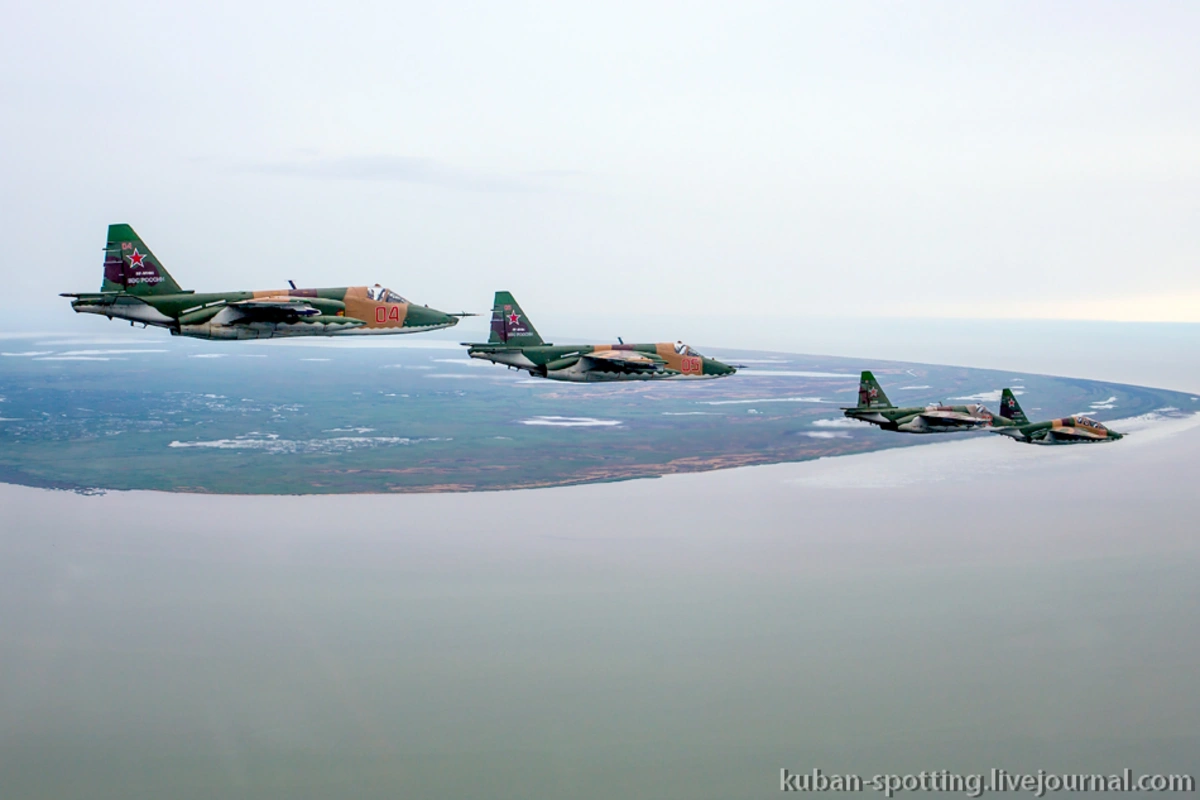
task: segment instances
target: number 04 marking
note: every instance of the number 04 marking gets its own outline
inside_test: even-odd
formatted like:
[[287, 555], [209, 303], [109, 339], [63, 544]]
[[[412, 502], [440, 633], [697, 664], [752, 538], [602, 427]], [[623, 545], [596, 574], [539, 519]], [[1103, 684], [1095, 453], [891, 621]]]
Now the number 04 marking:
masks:
[[396, 305], [386, 306], [380, 305], [375, 308], [376, 323], [385, 323], [389, 321], [400, 322], [400, 308]]

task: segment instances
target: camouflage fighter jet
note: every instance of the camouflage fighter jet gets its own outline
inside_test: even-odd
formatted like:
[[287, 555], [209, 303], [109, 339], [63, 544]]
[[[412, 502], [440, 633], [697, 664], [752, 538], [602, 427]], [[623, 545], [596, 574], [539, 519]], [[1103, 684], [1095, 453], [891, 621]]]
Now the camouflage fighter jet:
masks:
[[182, 289], [128, 224], [109, 225], [101, 290], [97, 293], [65, 293], [77, 313], [91, 313], [169, 329], [172, 334], [207, 339], [261, 339], [278, 337], [391, 334], [413, 333], [453, 327], [464, 314], [450, 314], [414, 304], [380, 285], [315, 289], [291, 289], [208, 293]]
[[1035, 423], [1030, 423], [1011, 391], [1005, 388], [1002, 395], [1000, 415], [1009, 424], [996, 426], [992, 432], [1010, 437], [1020, 442], [1047, 445], [1057, 445], [1120, 440], [1124, 434], [1109, 430], [1105, 425], [1084, 415], [1073, 415], [1065, 418]]
[[470, 356], [527, 371], [532, 375], [557, 380], [580, 382], [716, 378], [735, 374], [736, 367], [703, 356], [683, 343], [556, 345], [544, 342], [511, 294], [502, 291], [495, 294], [489, 341], [485, 343], [464, 343]]
[[921, 407], [896, 407], [891, 404], [873, 375], [870, 371], [862, 371], [858, 395], [858, 406], [851, 408], [843, 408], [844, 416], [877, 425], [885, 430], [919, 434], [952, 432], [990, 427], [993, 423], [993, 416], [985, 406], [976, 404], [960, 405], [932, 405]]

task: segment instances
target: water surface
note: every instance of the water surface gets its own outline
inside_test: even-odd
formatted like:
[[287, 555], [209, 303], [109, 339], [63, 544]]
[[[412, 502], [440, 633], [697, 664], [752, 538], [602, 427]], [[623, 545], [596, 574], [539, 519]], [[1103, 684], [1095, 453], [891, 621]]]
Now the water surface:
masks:
[[1152, 426], [1111, 446], [1035, 448], [992, 437], [821, 461], [583, 487], [464, 495], [245, 498], [118, 492], [96, 497], [0, 485], [0, 753], [6, 798], [257, 797], [764, 797], [776, 794], [780, 767], [873, 773], [952, 769], [1200, 772], [1200, 557], [1196, 457], [1200, 428], [1179, 421]]

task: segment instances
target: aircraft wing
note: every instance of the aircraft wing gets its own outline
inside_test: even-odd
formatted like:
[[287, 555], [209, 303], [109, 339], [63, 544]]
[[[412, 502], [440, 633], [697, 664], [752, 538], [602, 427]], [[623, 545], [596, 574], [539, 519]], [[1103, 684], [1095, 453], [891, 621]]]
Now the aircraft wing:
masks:
[[300, 298], [282, 297], [280, 298], [265, 298], [229, 303], [227, 307], [239, 313], [243, 318], [238, 322], [284, 322], [295, 321], [300, 318], [319, 316], [322, 312]]
[[930, 425], [982, 425], [986, 422], [981, 418], [960, 412], [949, 410], [932, 409], [921, 412], [920, 416]]
[[634, 351], [610, 351], [596, 351], [580, 357], [585, 369], [606, 372], [635, 373], [660, 372], [664, 370], [665, 360], [658, 356], [653, 354]]
[[1047, 430], [1046, 438], [1053, 442], [1071, 442], [1097, 440], [1106, 439], [1107, 435], [1084, 428], [1077, 427], [1073, 428], [1060, 428]]

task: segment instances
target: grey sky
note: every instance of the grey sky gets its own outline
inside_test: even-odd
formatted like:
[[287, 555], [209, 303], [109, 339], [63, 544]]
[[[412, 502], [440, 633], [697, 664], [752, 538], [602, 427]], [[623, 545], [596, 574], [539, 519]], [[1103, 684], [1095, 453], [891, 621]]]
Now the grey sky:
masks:
[[1200, 47], [1200, 5], [1180, 3], [937, 3], [519, 4], [71, 3], [14, 5], [0, 37], [0, 174], [12, 246], [0, 274], [49, 308], [59, 308], [54, 292], [98, 288], [104, 225], [130, 221], [185, 287], [207, 289], [380, 282], [441, 308], [486, 308], [494, 288], [513, 289], [527, 309], [596, 312], [617, 303], [627, 312], [1097, 318], [1200, 321]]

